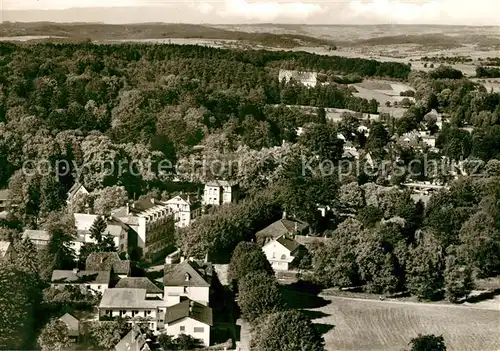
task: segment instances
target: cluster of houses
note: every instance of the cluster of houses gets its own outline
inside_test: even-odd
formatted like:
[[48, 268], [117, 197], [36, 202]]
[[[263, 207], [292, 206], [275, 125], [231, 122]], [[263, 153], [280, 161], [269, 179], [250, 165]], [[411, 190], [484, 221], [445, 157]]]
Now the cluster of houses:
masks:
[[[162, 201], [151, 198], [139, 200], [112, 210], [110, 216], [105, 218], [107, 225], [104, 234], [111, 235], [119, 252], [129, 253], [136, 252], [140, 256], [151, 257], [157, 254], [161, 254], [171, 243], [165, 240], [165, 231], [174, 226], [178, 228], [188, 227], [194, 221], [203, 214], [204, 206], [217, 206], [237, 202], [239, 198], [237, 183], [221, 180], [206, 183], [202, 199], [198, 199], [194, 196], [180, 194], [166, 201]], [[90, 227], [100, 215], [88, 213], [73, 213], [77, 234], [71, 243], [77, 257], [82, 246], [93, 241], [90, 234]], [[50, 237], [48, 231], [38, 230], [25, 230], [22, 237], [29, 239], [38, 247], [42, 247], [48, 244]], [[76, 183], [68, 193], [68, 205], [78, 196], [89, 193], [83, 185]]]
[[[170, 262], [165, 265], [163, 278], [161, 282], [151, 280], [146, 277], [131, 277], [131, 262], [127, 260], [121, 260], [117, 253], [102, 252], [92, 253], [87, 257], [85, 270], [55, 270], [52, 275], [51, 286], [58, 288], [70, 285], [77, 286], [86, 292], [97, 293], [102, 295], [98, 308], [99, 321], [107, 321], [119, 317], [126, 319], [127, 323], [149, 329], [155, 334], [166, 333], [174, 338], [181, 334], [189, 335], [201, 341], [204, 346], [210, 345], [210, 331], [213, 324], [212, 310], [209, 306], [212, 286], [213, 267], [210, 263], [181, 258], [174, 263]], [[134, 342], [139, 339], [133, 336], [134, 332], [124, 338], [133, 338]], [[62, 316], [74, 323], [72, 316]]]

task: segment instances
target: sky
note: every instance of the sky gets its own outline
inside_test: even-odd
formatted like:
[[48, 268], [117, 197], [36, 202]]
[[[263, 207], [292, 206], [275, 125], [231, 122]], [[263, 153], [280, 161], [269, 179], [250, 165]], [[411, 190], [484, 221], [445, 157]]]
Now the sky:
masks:
[[444, 24], [467, 25], [500, 25], [500, 0], [0, 0], [3, 20], [20, 21], [27, 18], [35, 20], [53, 20], [61, 22], [84, 21], [98, 21], [110, 23], [151, 22], [225, 23], [264, 23], [343, 24], [377, 24], [381, 23], [402, 24]]

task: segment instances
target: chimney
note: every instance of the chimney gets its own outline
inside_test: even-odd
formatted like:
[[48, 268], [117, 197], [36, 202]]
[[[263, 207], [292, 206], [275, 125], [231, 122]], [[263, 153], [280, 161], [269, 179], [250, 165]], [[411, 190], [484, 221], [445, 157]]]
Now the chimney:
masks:
[[152, 204], [155, 204], [155, 199], [152, 197], [150, 200]]
[[126, 206], [126, 215], [129, 215], [129, 204], [127, 201]]
[[183, 257], [182, 255], [180, 258], [180, 263], [183, 263], [185, 259], [184, 255]]
[[298, 224], [299, 223], [295, 222], [295, 228], [294, 229], [296, 234], [298, 231]]
[[286, 211], [287, 210], [283, 211], [282, 219], [286, 219], [287, 218], [287, 214]]

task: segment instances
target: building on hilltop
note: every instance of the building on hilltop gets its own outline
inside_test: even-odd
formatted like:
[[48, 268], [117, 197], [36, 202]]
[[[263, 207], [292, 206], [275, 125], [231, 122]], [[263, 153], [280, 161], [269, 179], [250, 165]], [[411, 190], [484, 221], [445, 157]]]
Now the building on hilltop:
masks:
[[279, 74], [279, 82], [285, 81], [286, 84], [292, 79], [298, 83], [302, 84], [308, 87], [315, 87], [317, 84], [317, 72], [306, 71], [288, 70], [280, 69]]

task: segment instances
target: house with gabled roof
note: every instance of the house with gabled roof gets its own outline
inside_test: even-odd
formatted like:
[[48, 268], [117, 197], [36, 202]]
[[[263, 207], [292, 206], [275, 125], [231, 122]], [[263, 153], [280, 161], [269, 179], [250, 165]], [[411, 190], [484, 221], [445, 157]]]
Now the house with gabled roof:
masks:
[[79, 182], [75, 182], [68, 192], [67, 195], [67, 204], [71, 204], [74, 198], [75, 199], [77, 196], [82, 195], [88, 195], [89, 191], [80, 183]]
[[296, 219], [288, 218], [285, 211], [282, 218], [256, 233], [256, 237], [257, 241], [260, 245], [264, 245], [269, 242], [272, 241], [285, 234], [294, 235], [300, 235], [308, 233], [309, 229], [309, 224], [305, 222]]
[[301, 246], [293, 237], [288, 234], [284, 234], [264, 245], [262, 249], [272, 267], [276, 271], [280, 271], [289, 270], [291, 265], [298, 253]]
[[94, 252], [89, 254], [86, 260], [86, 269], [93, 271], [110, 271], [111, 273], [116, 275], [120, 278], [124, 278], [130, 275], [131, 271], [131, 262], [128, 260], [121, 260], [117, 252]]
[[145, 277], [126, 277], [121, 279], [115, 286], [115, 288], [125, 288], [142, 289], [146, 289], [146, 298], [158, 298], [163, 299], [163, 290], [154, 284], [149, 278]]
[[168, 307], [165, 317], [165, 323], [166, 333], [174, 338], [182, 334], [189, 335], [196, 339], [201, 340], [204, 346], [208, 347], [210, 344], [210, 329], [213, 324], [212, 308], [189, 299], [183, 299], [180, 303]]
[[100, 317], [105, 317], [110, 318], [116, 317], [129, 318], [127, 323], [132, 324], [140, 324], [147, 327], [152, 331], [156, 332], [164, 328], [164, 319], [166, 308], [164, 300], [154, 300], [146, 298], [146, 289], [122, 288], [113, 288], [105, 290], [98, 308]]
[[51, 278], [51, 285], [56, 286], [73, 285], [88, 289], [94, 292], [98, 292], [102, 293], [108, 290], [111, 279], [110, 271], [98, 271], [73, 269], [74, 270], [53, 270]]
[[182, 298], [188, 298], [208, 306], [213, 272], [212, 265], [208, 263], [203, 265], [191, 260], [186, 260], [178, 264], [165, 265], [164, 272], [164, 299], [168, 307], [179, 303]]
[[67, 326], [68, 330], [68, 336], [76, 342], [80, 334], [80, 321], [75, 317], [69, 313], [66, 313], [58, 319], [58, 320], [62, 322]]

